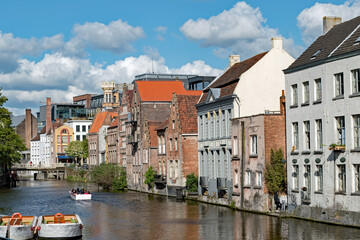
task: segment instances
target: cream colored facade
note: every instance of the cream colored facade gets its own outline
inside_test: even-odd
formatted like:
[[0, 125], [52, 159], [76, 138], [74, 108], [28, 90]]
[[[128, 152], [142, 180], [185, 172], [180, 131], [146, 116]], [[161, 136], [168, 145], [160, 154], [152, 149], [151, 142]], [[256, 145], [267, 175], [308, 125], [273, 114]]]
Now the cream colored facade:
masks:
[[56, 128], [53, 134], [53, 150], [54, 162], [58, 163], [59, 161], [59, 156], [66, 156], [66, 150], [71, 142], [74, 140], [74, 132], [72, 128], [68, 126], [64, 125], [60, 127]]

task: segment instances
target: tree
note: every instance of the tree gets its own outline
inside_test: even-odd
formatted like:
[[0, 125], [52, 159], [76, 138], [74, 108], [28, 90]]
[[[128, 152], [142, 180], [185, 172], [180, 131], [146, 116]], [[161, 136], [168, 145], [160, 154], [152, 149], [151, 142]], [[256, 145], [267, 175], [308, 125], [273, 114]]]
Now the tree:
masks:
[[0, 89], [0, 166], [10, 167], [14, 164], [19, 162], [21, 158], [21, 153], [19, 152], [26, 150], [23, 140], [15, 131], [11, 126], [11, 121], [10, 112], [3, 106], [7, 99], [6, 97], [2, 95], [1, 88]]
[[126, 172], [123, 168], [110, 164], [106, 164], [104, 163], [99, 166], [95, 167], [91, 169], [91, 178], [93, 182], [99, 186], [103, 187], [105, 189], [122, 190], [126, 188], [127, 187], [126, 178]]
[[83, 159], [88, 157], [88, 150], [87, 139], [85, 144], [84, 141], [74, 141], [70, 143], [68, 147], [65, 151], [68, 155], [73, 157], [76, 159], [76, 163], [78, 159]]
[[266, 185], [270, 194], [274, 194], [277, 191], [281, 191], [285, 192], [286, 190], [286, 169], [283, 162], [282, 161], [283, 157], [283, 153], [282, 149], [279, 149], [275, 151], [271, 148], [270, 159], [270, 163], [267, 164], [266, 168], [265, 177]]

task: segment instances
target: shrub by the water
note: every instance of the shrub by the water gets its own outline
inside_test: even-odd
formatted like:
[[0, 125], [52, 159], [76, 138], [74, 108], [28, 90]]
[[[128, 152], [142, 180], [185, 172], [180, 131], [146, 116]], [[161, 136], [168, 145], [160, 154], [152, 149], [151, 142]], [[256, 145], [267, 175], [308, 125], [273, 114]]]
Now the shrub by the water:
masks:
[[92, 182], [101, 187], [108, 190], [112, 189], [113, 190], [122, 190], [126, 188], [127, 186], [126, 177], [126, 173], [124, 169], [124, 168], [115, 165], [109, 164], [102, 164], [99, 166], [95, 167], [91, 169], [91, 176]]
[[193, 173], [192, 173], [186, 176], [186, 187], [189, 192], [197, 192], [198, 190], [198, 177]]

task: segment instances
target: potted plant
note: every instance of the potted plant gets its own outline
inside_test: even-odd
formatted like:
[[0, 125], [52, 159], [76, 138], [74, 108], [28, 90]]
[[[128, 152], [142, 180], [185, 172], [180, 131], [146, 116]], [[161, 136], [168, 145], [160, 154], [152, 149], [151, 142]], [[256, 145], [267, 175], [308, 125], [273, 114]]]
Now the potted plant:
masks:
[[338, 144], [332, 143], [334, 144], [329, 145], [329, 150], [340, 151], [345, 151], [345, 145]]

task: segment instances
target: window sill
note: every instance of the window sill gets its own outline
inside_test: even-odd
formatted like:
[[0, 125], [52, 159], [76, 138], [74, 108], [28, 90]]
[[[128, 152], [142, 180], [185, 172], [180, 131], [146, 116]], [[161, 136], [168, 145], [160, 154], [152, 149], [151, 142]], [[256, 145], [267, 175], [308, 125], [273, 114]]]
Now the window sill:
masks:
[[321, 191], [314, 191], [314, 194], [323, 194], [323, 192]]
[[249, 158], [258, 158], [258, 155], [256, 154], [251, 154], [250, 153]]
[[159, 153], [158, 156], [165, 156], [167, 154], [163, 153]]
[[262, 187], [260, 186], [254, 186], [254, 189], [262, 189]]
[[246, 188], [250, 189], [252, 187], [248, 185], [247, 185], [242, 188]]
[[311, 151], [305, 150], [307, 151], [302, 151], [301, 154], [304, 155], [310, 155], [311, 153]]
[[293, 151], [295, 152], [291, 152], [290, 155], [298, 155], [300, 153], [297, 151]]
[[342, 192], [335, 192], [335, 195], [346, 195], [346, 192], [340, 191]]
[[314, 150], [314, 154], [323, 154], [323, 151], [321, 150]]
[[299, 193], [299, 190], [295, 189], [294, 189], [292, 190], [290, 191], [294, 193]]
[[304, 106], [309, 106], [311, 104], [308, 102], [303, 103], [301, 104], [302, 108]]
[[313, 105], [319, 104], [322, 103], [322, 100], [315, 100], [317, 101], [313, 101]]
[[354, 93], [350, 95], [349, 94], [349, 98], [360, 97], [360, 92], [356, 92], [358, 93]]
[[290, 109], [293, 108], [297, 108], [299, 106], [296, 104], [293, 105], [292, 106], [291, 104]]
[[337, 96], [332, 99], [333, 101], [337, 100], [344, 99], [344, 97], [342, 94], [341, 96]]
[[355, 149], [351, 149], [350, 152], [360, 152], [360, 148], [353, 148]]
[[352, 195], [350, 196], [360, 196], [360, 192], [354, 192], [350, 194]]
[[232, 157], [232, 160], [236, 161], [240, 160], [240, 157], [236, 155]]
[[240, 186], [237, 184], [235, 184], [234, 187], [237, 188]]

